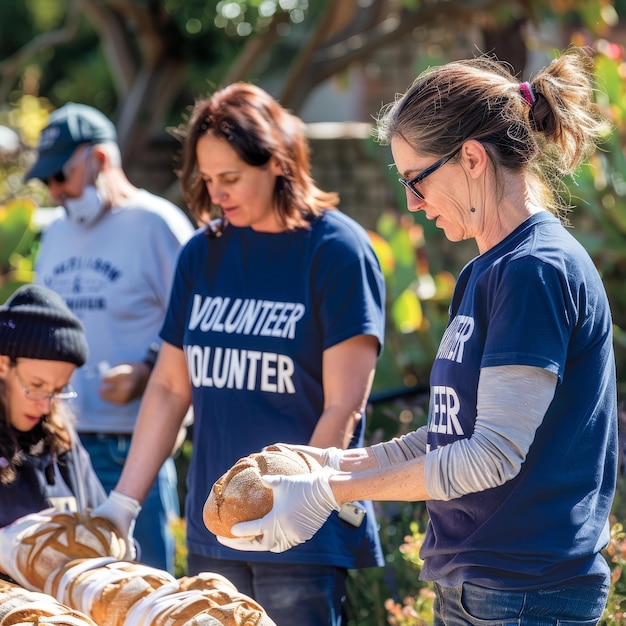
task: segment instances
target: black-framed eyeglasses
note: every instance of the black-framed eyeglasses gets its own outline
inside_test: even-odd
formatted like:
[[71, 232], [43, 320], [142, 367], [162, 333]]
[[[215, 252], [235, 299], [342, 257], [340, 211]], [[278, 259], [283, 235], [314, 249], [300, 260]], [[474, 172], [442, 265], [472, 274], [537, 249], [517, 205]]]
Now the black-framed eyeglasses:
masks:
[[457, 154], [461, 150], [459, 148], [449, 155], [442, 158], [426, 168], [416, 176], [409, 180], [402, 177], [399, 178], [399, 182], [415, 196], [422, 201], [425, 201], [425, 198], [419, 190], [415, 186], [423, 181], [427, 177], [433, 173], [445, 164]]
[[35, 401], [48, 400], [50, 401], [65, 400], [76, 398], [78, 394], [68, 386], [64, 388], [61, 392], [49, 392], [37, 386], [29, 386], [25, 385], [17, 370], [17, 363], [13, 363], [13, 367], [15, 375], [24, 394], [29, 399]]

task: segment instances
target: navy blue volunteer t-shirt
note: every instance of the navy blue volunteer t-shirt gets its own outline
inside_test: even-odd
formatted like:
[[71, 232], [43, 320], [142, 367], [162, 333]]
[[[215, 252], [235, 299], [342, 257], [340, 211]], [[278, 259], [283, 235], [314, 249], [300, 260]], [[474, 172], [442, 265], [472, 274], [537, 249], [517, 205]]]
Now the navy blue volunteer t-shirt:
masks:
[[427, 504], [431, 520], [421, 554], [425, 560], [422, 577], [453, 587], [466, 580], [502, 589], [533, 589], [579, 577], [602, 580], [609, 571], [599, 551], [609, 542], [608, 520], [616, 478], [616, 388], [612, 338], [612, 323], [606, 294], [597, 271], [587, 253], [555, 217], [544, 211], [529, 218], [502, 242], [468, 264], [459, 277], [450, 308], [450, 320], [433, 365], [428, 430], [429, 450], [472, 436], [476, 417], [477, 389], [481, 368], [520, 365], [543, 368], [558, 375], [557, 391], [518, 475], [503, 485], [448, 501], [432, 501]]
[[[311, 222], [311, 228], [279, 233], [260, 233], [251, 229], [228, 226], [222, 237], [209, 239], [203, 229], [194, 236], [181, 252], [168, 312], [161, 334], [163, 340], [184, 350], [190, 375], [194, 413], [194, 452], [188, 474], [188, 495], [186, 505], [187, 539], [190, 552], [225, 559], [327, 564], [350, 568], [383, 564], [371, 503], [367, 503], [367, 521], [358, 529], [339, 519], [335, 512], [313, 539], [284, 553], [240, 552], [221, 545], [203, 524], [202, 509], [213, 483], [240, 458], [277, 442], [307, 444], [323, 410], [322, 351], [350, 338], [364, 334], [374, 335], [382, 346], [384, 330], [384, 284], [380, 268], [365, 230], [338, 210], [330, 210]], [[363, 444], [363, 421], [352, 439], [353, 448]]]

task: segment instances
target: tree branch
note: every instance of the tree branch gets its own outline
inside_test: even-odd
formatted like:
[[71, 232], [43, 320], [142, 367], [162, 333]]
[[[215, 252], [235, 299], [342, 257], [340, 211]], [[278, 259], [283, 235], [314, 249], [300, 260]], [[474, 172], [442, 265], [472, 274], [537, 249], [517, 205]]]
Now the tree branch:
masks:
[[378, 49], [390, 43], [396, 42], [412, 33], [416, 27], [433, 22], [439, 18], [448, 17], [450, 21], [467, 23], [475, 18], [477, 11], [490, 12], [499, 7], [505, 6], [510, 8], [509, 0], [458, 0], [443, 3], [439, 2], [422, 6], [419, 10], [403, 9], [390, 15], [367, 30], [327, 46], [320, 47], [315, 51], [305, 72], [301, 72], [298, 80], [289, 85], [289, 99], [280, 101], [297, 111], [303, 104], [313, 88], [328, 78], [344, 70], [353, 63], [365, 59]]
[[32, 39], [28, 43], [11, 56], [0, 62], [0, 75], [1, 79], [0, 90], [0, 101], [6, 102], [9, 93], [13, 87], [18, 73], [40, 50], [47, 46], [57, 46], [68, 42], [75, 38], [80, 22], [80, 14], [74, 3], [67, 13], [66, 21], [60, 29], [40, 34]]
[[123, 99], [129, 92], [135, 79], [138, 69], [138, 64], [133, 50], [128, 40], [128, 35], [125, 31], [123, 24], [115, 10], [109, 8], [99, 0], [76, 0], [86, 15], [93, 28], [99, 33], [101, 45], [104, 51], [112, 81], [116, 88], [119, 99]]
[[[307, 72], [314, 54], [324, 41], [328, 41], [329, 35], [339, 32], [342, 27], [337, 22], [342, 24], [349, 23], [354, 17], [357, 11], [356, 1], [352, 0], [344, 0], [344, 2], [330, 2], [325, 12], [305, 44], [290, 67], [280, 98], [282, 103], [288, 105], [297, 89], [298, 83]], [[347, 5], [349, 10], [345, 11]]]
[[270, 48], [278, 36], [277, 31], [278, 26], [288, 21], [288, 14], [284, 12], [278, 12], [273, 15], [267, 31], [261, 35], [257, 35], [248, 37], [241, 53], [233, 60], [221, 82], [225, 85], [244, 79], [251, 74], [252, 70]]

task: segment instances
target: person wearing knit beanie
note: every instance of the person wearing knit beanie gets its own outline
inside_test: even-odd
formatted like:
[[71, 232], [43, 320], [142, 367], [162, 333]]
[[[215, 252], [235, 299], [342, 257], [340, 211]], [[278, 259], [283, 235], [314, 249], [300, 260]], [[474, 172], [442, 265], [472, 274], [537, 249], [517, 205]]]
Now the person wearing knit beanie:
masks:
[[85, 363], [88, 355], [88, 346], [81, 321], [74, 315], [59, 295], [43, 286], [28, 284], [17, 289], [5, 304], [0, 306], [0, 528], [24, 515], [37, 512], [52, 506], [64, 510], [88, 510], [104, 500], [105, 492], [93, 469], [88, 455], [74, 430], [72, 414], [66, 401], [77, 395], [67, 386], [74, 371]]
[[57, 293], [42, 286], [31, 284], [20, 287], [4, 305], [0, 307], [0, 353], [8, 356], [13, 360], [19, 357], [69, 362], [81, 367], [87, 359], [88, 347], [82, 324]]

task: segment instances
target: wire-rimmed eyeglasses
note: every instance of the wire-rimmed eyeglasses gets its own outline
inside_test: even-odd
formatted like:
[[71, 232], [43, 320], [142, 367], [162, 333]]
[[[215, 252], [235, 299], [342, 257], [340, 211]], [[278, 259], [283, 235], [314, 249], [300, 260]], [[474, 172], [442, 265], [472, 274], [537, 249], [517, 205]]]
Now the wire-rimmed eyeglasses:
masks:
[[17, 370], [17, 364], [14, 364], [13, 370], [14, 368], [15, 375], [24, 394], [29, 399], [35, 401], [47, 400], [50, 401], [59, 401], [72, 399], [77, 397], [78, 394], [68, 386], [59, 392], [49, 392], [38, 386], [29, 386], [25, 385]]
[[415, 186], [423, 181], [427, 177], [433, 173], [445, 164], [457, 154], [461, 150], [459, 148], [449, 155], [444, 157], [437, 161], [409, 180], [402, 177], [399, 178], [399, 182], [421, 201], [425, 201], [425, 198], [419, 190]]

